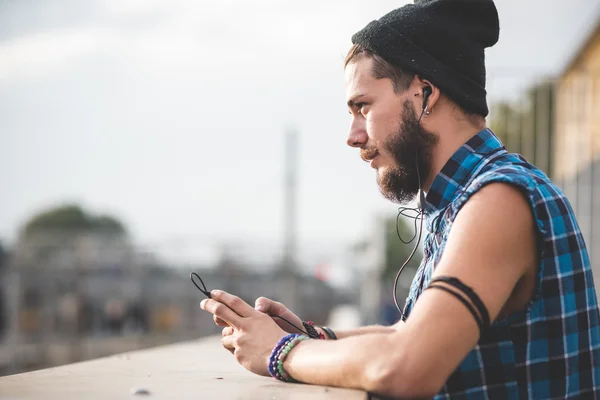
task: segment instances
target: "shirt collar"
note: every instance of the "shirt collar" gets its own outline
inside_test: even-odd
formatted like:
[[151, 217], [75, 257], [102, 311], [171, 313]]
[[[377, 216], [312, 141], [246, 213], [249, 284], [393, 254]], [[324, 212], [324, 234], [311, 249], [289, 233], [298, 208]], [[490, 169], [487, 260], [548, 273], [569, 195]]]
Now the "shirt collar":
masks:
[[455, 152], [435, 178], [426, 196], [425, 207], [425, 213], [430, 214], [445, 208], [452, 200], [456, 192], [467, 185], [470, 180], [471, 175], [477, 165], [481, 162], [486, 160], [490, 160], [493, 155], [502, 152], [506, 152], [501, 142], [490, 129], [486, 128], [472, 137]]

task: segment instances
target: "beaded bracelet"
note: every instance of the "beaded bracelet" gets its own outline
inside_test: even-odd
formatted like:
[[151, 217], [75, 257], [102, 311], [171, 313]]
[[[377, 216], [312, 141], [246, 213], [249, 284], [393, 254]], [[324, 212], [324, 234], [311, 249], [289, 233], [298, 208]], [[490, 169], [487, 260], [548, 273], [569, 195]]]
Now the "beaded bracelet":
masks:
[[281, 339], [274, 348], [269, 359], [268, 372], [269, 370], [270, 375], [279, 380], [287, 382], [295, 382], [283, 368], [283, 363], [288, 354], [296, 344], [303, 340], [311, 339], [306, 336], [298, 334], [289, 334]]
[[297, 334], [289, 334], [282, 338], [277, 344], [274, 348], [269, 359], [269, 363], [268, 368], [270, 375], [277, 378], [278, 366], [278, 360], [282, 350], [288, 343], [290, 341], [301, 335]]
[[288, 354], [293, 348], [296, 345], [301, 341], [310, 339], [309, 337], [302, 335], [296, 337], [287, 343], [282, 349], [279, 355], [278, 354], [277, 373], [276, 378], [283, 381], [288, 382], [297, 382], [289, 376], [283, 367], [283, 364]]
[[291, 379], [282, 367], [282, 363], [290, 349], [290, 345], [295, 342], [300, 335], [296, 334], [287, 337], [281, 344], [282, 345], [276, 347], [273, 352], [269, 370], [270, 374], [274, 377], [279, 380], [286, 381], [291, 381]]
[[274, 376], [275, 374], [277, 363], [277, 357], [282, 347], [291, 339], [299, 335], [297, 334], [289, 334], [280, 339], [279, 341], [272, 351], [271, 356], [270, 354], [268, 369], [271, 376]]

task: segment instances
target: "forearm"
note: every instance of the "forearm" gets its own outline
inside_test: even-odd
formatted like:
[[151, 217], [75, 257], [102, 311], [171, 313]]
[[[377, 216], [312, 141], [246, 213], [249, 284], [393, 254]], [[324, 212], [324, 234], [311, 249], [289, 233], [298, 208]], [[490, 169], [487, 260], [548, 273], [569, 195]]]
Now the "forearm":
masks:
[[[393, 333], [397, 331], [396, 327], [399, 325], [397, 324], [393, 326], [388, 326], [374, 325], [361, 327], [353, 329], [345, 330], [333, 330], [338, 340], [340, 339], [368, 334], [377, 334], [375, 333], [386, 334]], [[329, 337], [325, 331], [320, 328], [316, 329], [323, 333], [326, 338], [329, 339]], [[403, 324], [403, 322], [400, 323]]]
[[[395, 395], [402, 390], [401, 386], [389, 387], [390, 382], [401, 382], [402, 370], [396, 367], [402, 365], [403, 346], [398, 346], [398, 336], [387, 333], [379, 333], [363, 334], [337, 341], [310, 340], [299, 343], [289, 354], [284, 363], [284, 368], [292, 378], [305, 383], [359, 389], [382, 395]], [[395, 379], [389, 380], [390, 371], [394, 371]], [[396, 346], [391, 353], [392, 343]], [[396, 336], [395, 340], [391, 339]]]

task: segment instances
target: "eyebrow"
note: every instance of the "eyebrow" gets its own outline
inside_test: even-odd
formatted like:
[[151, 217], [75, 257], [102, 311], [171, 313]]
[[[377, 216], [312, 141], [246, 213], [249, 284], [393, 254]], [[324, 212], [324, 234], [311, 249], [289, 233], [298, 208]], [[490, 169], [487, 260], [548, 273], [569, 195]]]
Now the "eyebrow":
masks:
[[352, 108], [356, 106], [357, 100], [366, 95], [362, 93], [357, 93], [352, 96], [351, 97], [347, 102], [348, 107]]

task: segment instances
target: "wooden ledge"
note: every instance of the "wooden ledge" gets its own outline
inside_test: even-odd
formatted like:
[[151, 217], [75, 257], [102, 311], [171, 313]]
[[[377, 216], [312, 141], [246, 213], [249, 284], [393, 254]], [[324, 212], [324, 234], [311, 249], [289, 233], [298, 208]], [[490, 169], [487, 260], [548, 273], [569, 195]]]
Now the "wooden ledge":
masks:
[[0, 378], [0, 399], [36, 400], [41, 399], [53, 400], [84, 399], [133, 399], [137, 398], [154, 399], [238, 399], [242, 400], [263, 399], [314, 399], [367, 400], [367, 394], [360, 391], [309, 385], [280, 383], [272, 378], [256, 376], [236, 363], [234, 358], [220, 346], [220, 337], [211, 337], [206, 339], [126, 353], [100, 359]]

